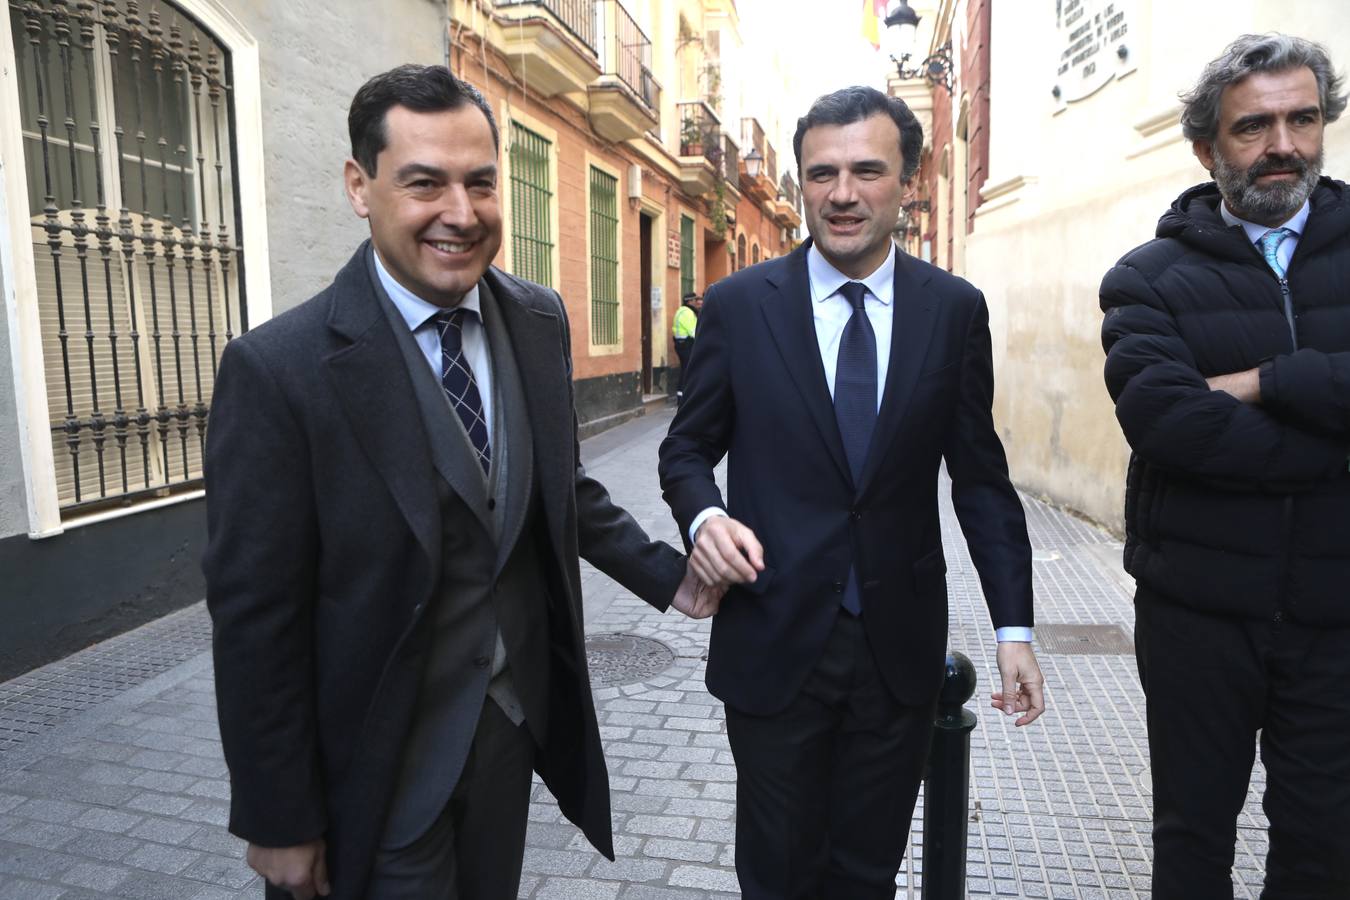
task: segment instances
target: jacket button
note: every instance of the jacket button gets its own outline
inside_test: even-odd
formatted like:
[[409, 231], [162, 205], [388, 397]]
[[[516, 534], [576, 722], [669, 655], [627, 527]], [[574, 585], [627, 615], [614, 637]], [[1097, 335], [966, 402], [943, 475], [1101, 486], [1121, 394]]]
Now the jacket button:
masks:
[[478, 656], [473, 661], [474, 666], [479, 669], [486, 668], [491, 662], [490, 658], [486, 656]]
[[862, 517], [862, 513], [857, 510], [851, 510], [849, 517], [852, 521], [859, 521]]
[[845, 583], [841, 581], [836, 581], [832, 583], [832, 588], [834, 592], [838, 594], [843, 592], [845, 588]]
[[489, 511], [495, 510], [496, 504], [495, 498], [489, 498], [487, 502], [487, 507]]

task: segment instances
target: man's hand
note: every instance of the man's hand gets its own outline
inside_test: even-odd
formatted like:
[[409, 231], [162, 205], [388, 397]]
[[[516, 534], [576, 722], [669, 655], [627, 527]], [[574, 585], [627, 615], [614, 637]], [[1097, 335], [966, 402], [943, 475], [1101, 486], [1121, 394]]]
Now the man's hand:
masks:
[[671, 603], [674, 608], [693, 619], [702, 619], [714, 615], [720, 607], [721, 600], [726, 591], [725, 586], [712, 586], [704, 584], [694, 573], [692, 566], [688, 566], [684, 577]]
[[1206, 381], [1212, 391], [1225, 391], [1241, 402], [1258, 405], [1261, 403], [1260, 391], [1259, 368], [1252, 368], [1244, 371], [1207, 378]]
[[249, 843], [246, 859], [249, 866], [270, 883], [288, 891], [298, 900], [311, 900], [316, 896], [328, 896], [331, 890], [326, 867], [325, 842], [321, 839], [296, 846], [280, 848], [267, 848]]
[[1004, 690], [992, 694], [992, 707], [1002, 709], [1008, 716], [1018, 712], [1023, 713], [1014, 724], [1018, 726], [1024, 726], [1036, 720], [1045, 710], [1043, 687], [1044, 681], [1030, 643], [1017, 641], [1004, 641], [998, 643], [997, 662]]
[[700, 525], [688, 566], [702, 583], [724, 588], [734, 583], [753, 582], [764, 567], [762, 546], [751, 529], [734, 519], [720, 515], [710, 517]]

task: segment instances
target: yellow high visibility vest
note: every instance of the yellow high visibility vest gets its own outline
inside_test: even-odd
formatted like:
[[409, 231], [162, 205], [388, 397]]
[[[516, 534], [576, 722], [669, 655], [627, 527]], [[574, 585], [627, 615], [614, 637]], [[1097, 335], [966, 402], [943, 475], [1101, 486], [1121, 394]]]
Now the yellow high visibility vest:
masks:
[[673, 339], [695, 338], [697, 323], [697, 315], [691, 307], [684, 305], [675, 314], [672, 327]]

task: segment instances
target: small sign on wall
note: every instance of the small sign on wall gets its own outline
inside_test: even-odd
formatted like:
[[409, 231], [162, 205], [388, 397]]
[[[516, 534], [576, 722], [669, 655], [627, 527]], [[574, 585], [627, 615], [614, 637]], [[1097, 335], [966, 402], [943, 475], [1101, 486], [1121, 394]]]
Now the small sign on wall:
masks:
[[679, 268], [681, 255], [681, 240], [679, 232], [673, 231], [668, 232], [667, 253], [667, 264], [669, 268]]
[[659, 317], [662, 309], [662, 288], [659, 286], [652, 286], [650, 290], [651, 298], [651, 307], [654, 317]]

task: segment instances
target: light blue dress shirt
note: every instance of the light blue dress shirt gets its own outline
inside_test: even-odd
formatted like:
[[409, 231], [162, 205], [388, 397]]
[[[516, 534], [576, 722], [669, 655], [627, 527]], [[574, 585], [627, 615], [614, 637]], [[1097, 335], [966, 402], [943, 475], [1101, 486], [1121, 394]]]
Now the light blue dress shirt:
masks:
[[1310, 203], [1307, 199], [1294, 215], [1280, 226], [1267, 226], [1243, 220], [1232, 213], [1224, 200], [1220, 205], [1220, 214], [1225, 223], [1231, 226], [1241, 226], [1250, 241], [1258, 245], [1264, 235], [1275, 228], [1282, 227], [1290, 230], [1292, 234], [1284, 239], [1277, 249], [1276, 256], [1282, 268], [1287, 271], [1289, 263], [1304, 230], [1311, 211]]
[[[442, 379], [444, 365], [439, 333], [433, 320], [443, 309], [415, 295], [396, 280], [386, 269], [377, 251], [374, 255], [376, 272], [386, 293], [408, 326], [438, 382]], [[488, 433], [493, 434], [493, 390], [490, 357], [482, 321], [478, 287], [476, 284], [463, 298], [458, 307], [473, 312], [463, 320], [462, 343], [464, 353], [478, 387]]]

